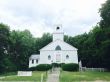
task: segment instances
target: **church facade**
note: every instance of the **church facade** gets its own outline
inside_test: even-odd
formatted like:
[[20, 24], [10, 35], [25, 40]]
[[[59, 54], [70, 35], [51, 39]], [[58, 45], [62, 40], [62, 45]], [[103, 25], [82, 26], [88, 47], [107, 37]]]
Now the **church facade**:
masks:
[[38, 65], [41, 64], [45, 64], [60, 63], [77, 63], [78, 65], [78, 56], [77, 51], [78, 49], [65, 42], [64, 41], [64, 33], [61, 27], [57, 26], [54, 32], [53, 33], [53, 41], [41, 49], [40, 50], [40, 54], [34, 54], [30, 56], [29, 61], [29, 67], [33, 67]]

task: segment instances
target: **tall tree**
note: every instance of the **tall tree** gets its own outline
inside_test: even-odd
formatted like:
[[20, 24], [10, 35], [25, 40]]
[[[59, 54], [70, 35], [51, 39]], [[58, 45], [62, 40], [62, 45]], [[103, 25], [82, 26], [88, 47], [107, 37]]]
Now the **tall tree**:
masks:
[[11, 34], [11, 43], [10, 48], [11, 46], [10, 54], [11, 52], [11, 57], [17, 68], [17, 70], [26, 70], [28, 67], [29, 56], [35, 51], [33, 51], [35, 43], [35, 39], [32, 37], [31, 33], [27, 30], [23, 31], [12, 31]]
[[106, 3], [105, 2], [102, 6], [102, 8], [100, 8], [100, 15], [102, 18], [102, 20], [100, 22], [100, 26], [103, 28], [108, 28], [109, 27], [110, 29], [110, 0], [107, 0]]
[[39, 50], [51, 42], [52, 42], [52, 35], [48, 33], [44, 33], [42, 37], [40, 38], [36, 38], [35, 49], [35, 53], [39, 54], [40, 53]]
[[0, 73], [8, 70], [11, 70], [11, 65], [12, 67], [11, 61], [9, 59], [9, 39], [10, 31], [8, 26], [1, 23], [0, 26]]

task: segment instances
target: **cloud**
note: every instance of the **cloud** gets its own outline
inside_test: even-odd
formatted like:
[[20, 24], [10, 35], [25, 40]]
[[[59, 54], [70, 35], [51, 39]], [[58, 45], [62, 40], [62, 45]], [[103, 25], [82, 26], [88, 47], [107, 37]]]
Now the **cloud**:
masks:
[[73, 36], [86, 32], [88, 32], [92, 27], [92, 26], [96, 25], [97, 22], [99, 22], [100, 18], [98, 11], [101, 6], [101, 4], [105, 2], [105, 0], [0, 0], [0, 22], [6, 23], [7, 24], [11, 27], [12, 31], [14, 29], [18, 30], [22, 30], [26, 29], [30, 30], [32, 34], [36, 37], [41, 37], [43, 33], [48, 32], [52, 33], [54, 28], [54, 25], [57, 24], [62, 24], [64, 31], [66, 31], [66, 34]]

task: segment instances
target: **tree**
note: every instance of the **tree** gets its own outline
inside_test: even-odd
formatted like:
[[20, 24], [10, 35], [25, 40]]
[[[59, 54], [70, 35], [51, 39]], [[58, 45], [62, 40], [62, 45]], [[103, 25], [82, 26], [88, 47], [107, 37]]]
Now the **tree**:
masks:
[[51, 42], [52, 42], [52, 35], [48, 33], [44, 33], [42, 37], [40, 38], [36, 38], [35, 48], [34, 52], [35, 50], [35, 53], [39, 54], [40, 53], [39, 50]]
[[[10, 69], [12, 69], [10, 66], [10, 63], [8, 63], [6, 64], [7, 61], [11, 62], [9, 59], [9, 51], [8, 53], [9, 49], [9, 41], [10, 31], [8, 26], [4, 24], [1, 23], [0, 26], [0, 73]], [[8, 69], [8, 68], [9, 68], [9, 69]]]
[[101, 54], [100, 52], [101, 56], [102, 62], [103, 67], [110, 69], [110, 40], [107, 40], [102, 43], [102, 47], [100, 48]]
[[101, 7], [99, 11], [100, 13], [101, 18], [102, 16], [102, 20], [100, 22], [100, 26], [103, 28], [108, 28], [109, 27], [110, 29], [110, 0], [107, 0], [106, 3], [105, 3], [102, 5], [102, 9]]
[[10, 49], [11, 56], [11, 60], [13, 61], [17, 68], [17, 70], [26, 70], [28, 67], [28, 63], [30, 55], [34, 52], [35, 38], [33, 38], [31, 33], [27, 30], [23, 31], [12, 31], [10, 35], [11, 36], [10, 40], [11, 39], [10, 47], [11, 51]]

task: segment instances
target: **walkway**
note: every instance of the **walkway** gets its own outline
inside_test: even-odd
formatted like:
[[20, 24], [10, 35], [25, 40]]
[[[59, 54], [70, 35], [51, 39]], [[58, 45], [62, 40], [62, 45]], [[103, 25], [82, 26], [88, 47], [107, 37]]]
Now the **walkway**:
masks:
[[47, 82], [59, 82], [60, 69], [61, 68], [54, 68], [52, 72], [48, 74]]

